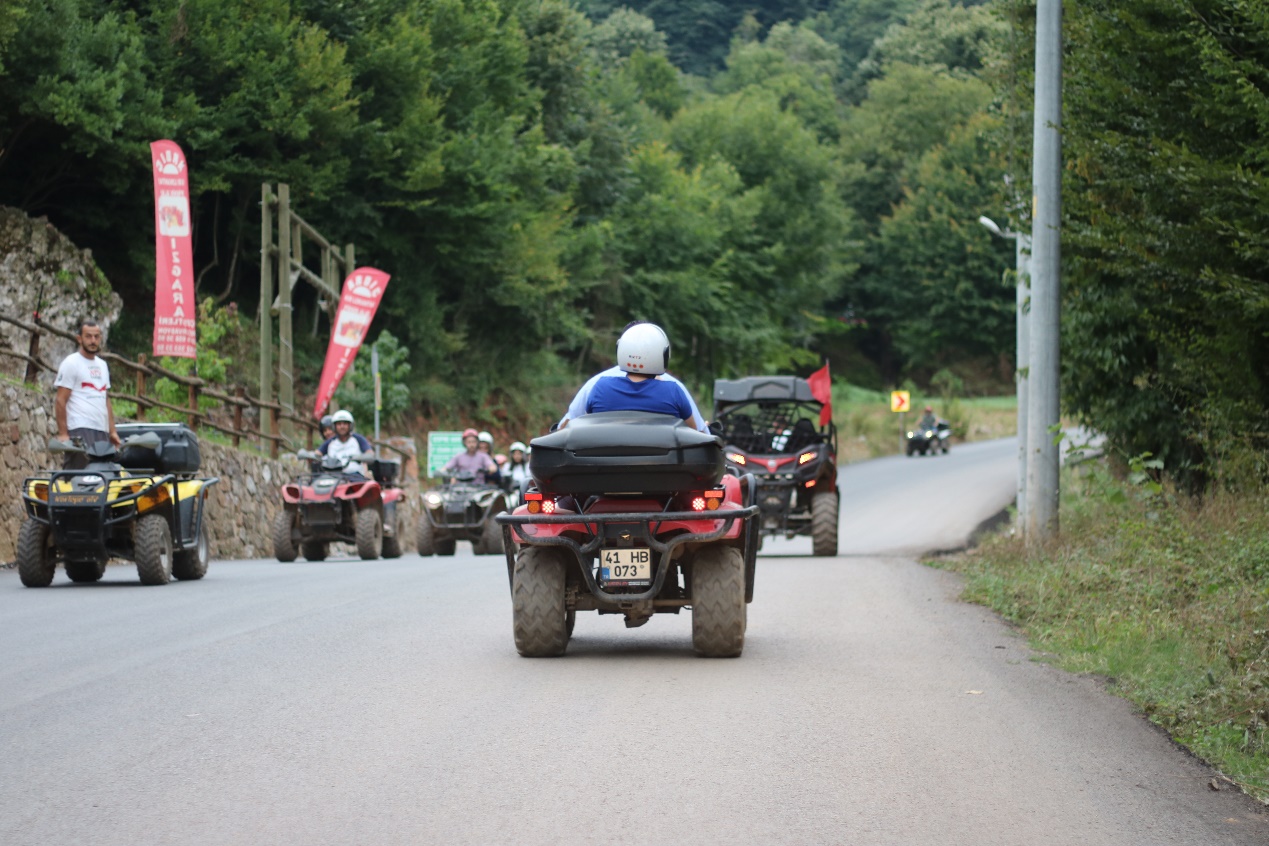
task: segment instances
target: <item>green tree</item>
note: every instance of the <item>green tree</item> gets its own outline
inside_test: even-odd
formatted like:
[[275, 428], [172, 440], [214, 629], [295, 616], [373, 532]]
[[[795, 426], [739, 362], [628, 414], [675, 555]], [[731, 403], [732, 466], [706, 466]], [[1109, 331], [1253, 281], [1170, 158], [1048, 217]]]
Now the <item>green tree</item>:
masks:
[[339, 407], [349, 410], [355, 417], [363, 434], [371, 432], [374, 419], [375, 395], [372, 368], [372, 346], [378, 349], [380, 381], [381, 422], [397, 419], [410, 408], [410, 375], [409, 350], [401, 345], [398, 339], [388, 331], [382, 331], [373, 344], [364, 344], [337, 389], [334, 398]]

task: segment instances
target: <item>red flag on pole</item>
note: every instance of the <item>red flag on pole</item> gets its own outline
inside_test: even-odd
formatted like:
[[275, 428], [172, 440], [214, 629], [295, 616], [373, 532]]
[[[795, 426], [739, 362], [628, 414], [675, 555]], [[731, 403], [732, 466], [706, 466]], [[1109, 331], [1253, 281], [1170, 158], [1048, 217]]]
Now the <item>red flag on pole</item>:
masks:
[[816, 400], [823, 404], [820, 414], [819, 426], [823, 427], [827, 425], [832, 418], [831, 403], [832, 399], [831, 390], [831, 382], [828, 362], [824, 366], [807, 377], [807, 381], [813, 396]]
[[195, 302], [188, 173], [185, 156], [177, 144], [167, 139], [151, 143], [155, 209], [156, 264], [155, 297], [155, 320], [152, 347], [154, 356], [196, 357], [196, 306]]
[[313, 411], [314, 417], [320, 417], [355, 357], [363, 341], [379, 305], [390, 276], [375, 268], [363, 267], [353, 271], [344, 282]]

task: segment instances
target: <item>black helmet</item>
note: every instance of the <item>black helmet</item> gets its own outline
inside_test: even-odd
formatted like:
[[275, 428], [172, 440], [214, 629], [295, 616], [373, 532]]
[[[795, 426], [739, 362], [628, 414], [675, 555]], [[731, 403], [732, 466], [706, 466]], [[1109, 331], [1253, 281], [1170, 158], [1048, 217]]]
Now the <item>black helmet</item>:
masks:
[[331, 415], [326, 415], [321, 418], [320, 425], [323, 430], [328, 429], [333, 427], [333, 420]]

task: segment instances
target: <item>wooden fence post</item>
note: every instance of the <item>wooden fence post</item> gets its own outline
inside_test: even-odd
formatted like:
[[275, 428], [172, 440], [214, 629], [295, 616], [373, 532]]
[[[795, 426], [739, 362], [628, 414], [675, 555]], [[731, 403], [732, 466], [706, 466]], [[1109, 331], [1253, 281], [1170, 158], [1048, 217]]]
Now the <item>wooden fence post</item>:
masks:
[[29, 357], [33, 360], [27, 362], [24, 378], [24, 384], [30, 385], [35, 383], [38, 375], [39, 369], [35, 362], [39, 358], [40, 334], [37, 328], [33, 328], [30, 333], [30, 338], [28, 352]]
[[[242, 405], [239, 403], [234, 403], [233, 408], [233, 423], [234, 433], [232, 437], [233, 445], [237, 449], [240, 444], [240, 437], [239, 433], [242, 429]], [[245, 395], [245, 389], [240, 385], [235, 390], [234, 397], [241, 400]]]
[[194, 431], [198, 430], [198, 393], [196, 385], [190, 384], [188, 387], [188, 401], [190, 412], [188, 419], [190, 429]]
[[280, 434], [280, 422], [278, 414], [271, 414], [270, 425], [271, 433], [274, 437], [270, 442], [270, 457], [276, 460], [279, 456], [279, 442], [278, 437]]
[[[138, 398], [144, 398], [146, 387], [146, 374], [144, 370], [138, 370], [136, 373], [136, 393]], [[141, 402], [137, 402], [136, 420], [143, 422], [145, 421], [146, 411], [145, 407]], [[138, 356], [138, 363], [143, 367], [146, 365], [147, 357], [144, 353]]]

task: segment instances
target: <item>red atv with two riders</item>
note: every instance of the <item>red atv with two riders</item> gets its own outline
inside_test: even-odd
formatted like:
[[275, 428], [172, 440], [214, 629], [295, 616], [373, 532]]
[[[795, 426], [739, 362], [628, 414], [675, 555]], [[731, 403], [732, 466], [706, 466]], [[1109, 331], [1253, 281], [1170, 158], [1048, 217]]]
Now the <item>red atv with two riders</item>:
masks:
[[615, 411], [582, 415], [563, 430], [532, 440], [530, 468], [534, 482], [514, 512], [495, 517], [503, 530], [512, 597], [515, 644], [521, 656], [560, 656], [566, 649], [578, 610], [623, 616], [628, 627], [642, 626], [655, 614], [691, 609], [693, 649], [705, 657], [735, 657], [743, 650], [747, 603], [752, 602], [758, 535], [753, 476], [725, 475], [722, 441], [667, 414]]
[[[376, 458], [373, 452], [345, 458], [302, 450], [296, 456], [310, 461], [310, 473], [298, 475], [291, 483], [282, 486], [283, 508], [275, 520], [272, 537], [275, 556], [281, 562], [294, 561], [301, 552], [307, 561], [323, 561], [329, 554], [330, 543], [336, 541], [354, 544], [361, 559], [396, 558], [402, 554], [402, 490], [397, 483], [400, 463]], [[371, 478], [345, 472], [352, 461], [365, 463], [371, 474]]]

